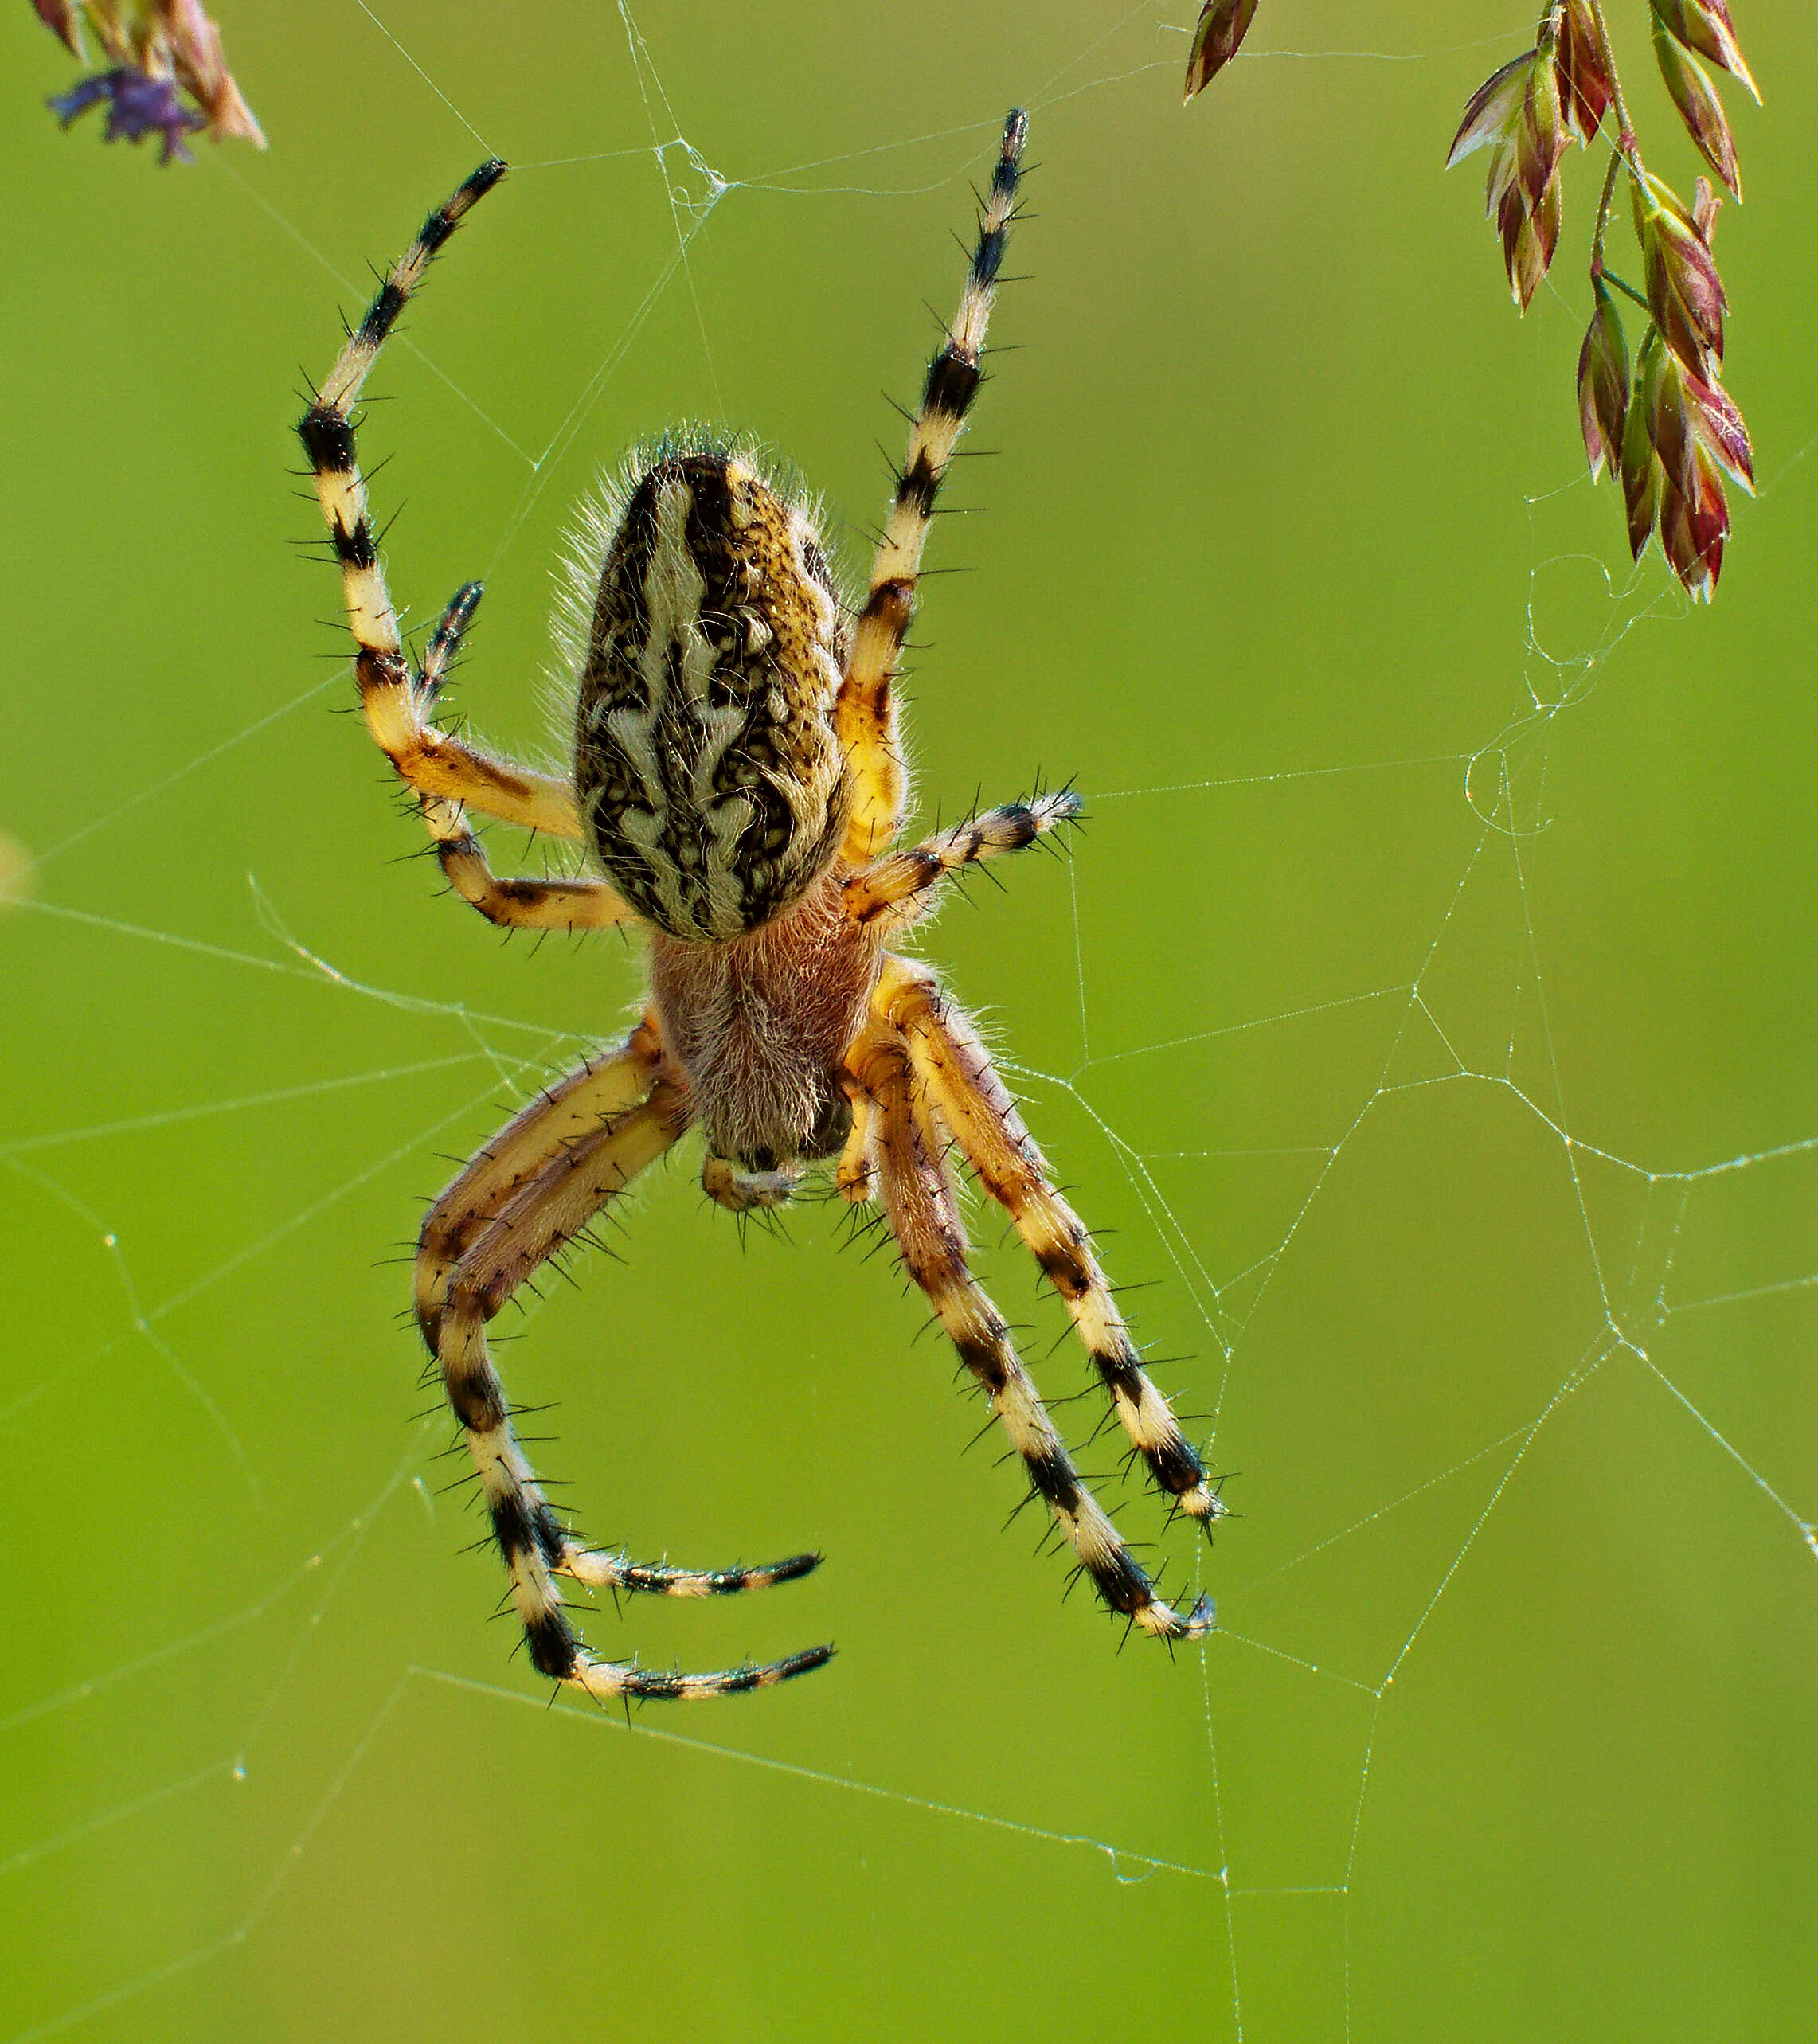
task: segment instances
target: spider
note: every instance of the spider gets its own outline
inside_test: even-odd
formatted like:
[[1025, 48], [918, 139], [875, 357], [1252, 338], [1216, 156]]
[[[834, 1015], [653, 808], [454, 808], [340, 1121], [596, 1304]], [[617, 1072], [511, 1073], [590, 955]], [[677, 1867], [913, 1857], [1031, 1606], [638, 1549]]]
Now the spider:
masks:
[[[342, 576], [364, 721], [416, 800], [452, 889], [495, 924], [549, 932], [640, 925], [649, 946], [648, 1005], [621, 1049], [582, 1063], [490, 1139], [434, 1202], [415, 1260], [415, 1315], [471, 1456], [534, 1667], [596, 1698], [698, 1698], [765, 1686], [824, 1664], [831, 1647], [710, 1673], [667, 1672], [595, 1657], [571, 1625], [557, 1583], [695, 1597], [750, 1590], [807, 1574], [820, 1556], [706, 1573], [640, 1564], [583, 1546], [551, 1508], [517, 1439], [485, 1330], [514, 1291], [695, 1126], [705, 1136], [704, 1190], [739, 1214], [787, 1202], [811, 1167], [831, 1161], [836, 1192], [858, 1208], [878, 1202], [901, 1253], [1105, 1605], [1163, 1640], [1200, 1637], [1214, 1623], [1206, 1598], [1183, 1614], [1164, 1601], [1078, 1473], [994, 1306], [969, 1270], [952, 1158], [1003, 1208], [1064, 1302], [1132, 1446], [1171, 1505], [1203, 1524], [1222, 1513], [1201, 1460], [1144, 1368], [1082, 1225], [1059, 1194], [975, 1030], [927, 966], [888, 948], [968, 864], [1023, 847], [1078, 813], [1067, 791], [990, 810], [911, 846], [893, 850], [908, 798], [893, 684], [936, 494], [981, 376], [980, 356], [1017, 192], [1026, 116], [1009, 115], [956, 317], [932, 362], [862, 607], [843, 603], [810, 507], [743, 448], [685, 429], [634, 459], [596, 533], [577, 647], [573, 776], [546, 776], [486, 755], [431, 721], [481, 590], [457, 592], [412, 666], [382, 573], [355, 452], [352, 408], [383, 342], [436, 253], [506, 166], [485, 162], [435, 212], [382, 286], [299, 428]], [[466, 818], [469, 810], [591, 847], [604, 877], [497, 878]]]

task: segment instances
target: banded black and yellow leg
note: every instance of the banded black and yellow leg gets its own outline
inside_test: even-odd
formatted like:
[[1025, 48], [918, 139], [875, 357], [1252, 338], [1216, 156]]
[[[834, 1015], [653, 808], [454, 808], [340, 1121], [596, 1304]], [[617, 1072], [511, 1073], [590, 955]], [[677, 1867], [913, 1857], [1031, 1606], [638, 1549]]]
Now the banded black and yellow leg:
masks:
[[845, 911], [850, 919], [887, 932], [907, 926], [929, 912], [932, 893], [944, 880], [973, 862], [1024, 848], [1044, 833], [1076, 819], [1083, 806], [1077, 794], [1066, 791], [987, 811], [916, 846], [892, 854], [848, 878], [842, 886]]
[[356, 453], [352, 408], [380, 349], [433, 259], [468, 209], [503, 177], [506, 166], [495, 160], [483, 165], [427, 220], [417, 238], [385, 279], [298, 428], [342, 576], [348, 619], [356, 647], [355, 676], [367, 728], [401, 777], [419, 793], [463, 802], [487, 815], [569, 839], [584, 834], [572, 790], [565, 782], [490, 756], [429, 725], [401, 644], [398, 621], [385, 583]]
[[906, 800], [906, 773], [897, 735], [893, 685], [902, 644], [912, 619], [921, 557], [937, 494], [981, 377], [980, 359], [1009, 226], [1014, 214], [1027, 116], [1014, 109], [1006, 120], [1000, 151], [955, 322], [931, 365], [873, 569], [835, 707], [835, 731], [853, 773], [852, 800], [843, 855], [854, 866], [874, 859], [893, 840]]
[[436, 705], [463, 643], [483, 593], [483, 585], [476, 580], [463, 584], [449, 600], [427, 642], [417, 678], [417, 705], [425, 714]]
[[1199, 1456], [1183, 1433], [1165, 1398], [1145, 1371], [1095, 1254], [1088, 1232], [1047, 1178], [1046, 1164], [969, 1020], [943, 995], [932, 973], [918, 964], [893, 956], [886, 959], [874, 1002], [877, 1013], [903, 1034], [917, 1077], [983, 1187], [1003, 1207], [1064, 1302], [1134, 1450], [1142, 1457], [1157, 1488], [1187, 1516], [1208, 1525], [1224, 1514]]
[[1166, 1639], [1198, 1638], [1212, 1628], [1211, 1608], [1203, 1598], [1185, 1616], [1157, 1598], [1153, 1584], [1083, 1482], [1013, 1346], [1006, 1322], [971, 1273], [953, 1181], [943, 1157], [940, 1130], [919, 1107], [907, 1045], [893, 1030], [875, 1027], [862, 1034], [848, 1062], [878, 1106], [881, 1199], [908, 1272], [929, 1297], [961, 1360], [980, 1385], [1023, 1464], [1031, 1487], [1048, 1506], [1104, 1602], [1148, 1634]]
[[684, 1598], [703, 1598], [743, 1593], [796, 1579], [811, 1573], [823, 1558], [819, 1553], [805, 1553], [774, 1564], [710, 1571], [692, 1571], [671, 1566], [635, 1563], [624, 1556], [569, 1548], [556, 1572], [588, 1586], [632, 1593], [653, 1593]]
[[[530, 1102], [476, 1155], [438, 1198], [421, 1228], [415, 1264], [414, 1305], [418, 1326], [432, 1357], [440, 1361], [441, 1331], [454, 1274], [480, 1235], [552, 1167], [645, 1102], [655, 1087], [663, 1062], [659, 1036], [655, 1022], [647, 1017], [617, 1052], [586, 1062]], [[559, 1550], [567, 1544], [567, 1532], [551, 1519], [550, 1544]], [[498, 1401], [504, 1394], [494, 1379]]]
[[617, 1057], [588, 1068], [522, 1113], [440, 1199], [425, 1227], [418, 1268], [418, 1316], [471, 1453], [534, 1663], [542, 1672], [598, 1696], [698, 1697], [765, 1686], [824, 1663], [831, 1650], [819, 1647], [765, 1667], [749, 1666], [703, 1675], [674, 1675], [595, 1659], [568, 1623], [553, 1578], [563, 1574], [588, 1585], [689, 1597], [722, 1594], [796, 1578], [817, 1565], [818, 1555], [799, 1555], [767, 1567], [703, 1572], [642, 1564], [580, 1547], [552, 1511], [511, 1428], [510, 1409], [487, 1346], [485, 1326], [516, 1288], [684, 1131], [690, 1118], [685, 1092], [661, 1073], [654, 1031], [644, 1025]]

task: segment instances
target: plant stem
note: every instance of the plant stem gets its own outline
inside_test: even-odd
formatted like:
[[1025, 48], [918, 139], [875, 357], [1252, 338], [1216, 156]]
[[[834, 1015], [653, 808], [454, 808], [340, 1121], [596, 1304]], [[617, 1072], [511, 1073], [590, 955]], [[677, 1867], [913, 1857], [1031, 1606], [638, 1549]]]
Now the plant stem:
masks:
[[1615, 273], [1606, 270], [1601, 270], [1595, 274], [1601, 275], [1603, 281], [1619, 291], [1652, 316], [1652, 310], [1645, 296]]
[[1620, 147], [1613, 149], [1605, 179], [1597, 213], [1590, 268], [1593, 278], [1603, 274], [1605, 247], [1615, 186], [1624, 158]]
[[1627, 162], [1638, 183], [1642, 168], [1634, 134], [1614, 57], [1613, 50], [1601, 0], [1589, 0], [1589, 10], [1602, 45], [1602, 52], [1611, 85], [1612, 96], [1619, 131], [1617, 147], [1621, 156]]

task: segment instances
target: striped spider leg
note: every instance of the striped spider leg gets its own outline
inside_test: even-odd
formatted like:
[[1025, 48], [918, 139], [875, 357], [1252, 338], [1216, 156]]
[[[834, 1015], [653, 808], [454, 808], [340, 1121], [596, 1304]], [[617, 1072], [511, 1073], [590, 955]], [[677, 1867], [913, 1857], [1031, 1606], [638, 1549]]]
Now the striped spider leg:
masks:
[[425, 222], [417, 238], [387, 277], [298, 427], [342, 578], [345, 605], [355, 644], [354, 677], [366, 728], [417, 799], [445, 873], [457, 892], [491, 920], [507, 926], [553, 930], [605, 928], [626, 920], [631, 912], [604, 881], [497, 881], [464, 816], [464, 807], [566, 840], [584, 835], [570, 784], [487, 756], [432, 725], [427, 717], [480, 599], [480, 585], [468, 583], [452, 599], [430, 640], [422, 673], [412, 673], [383, 573], [356, 451], [352, 410], [383, 344], [434, 258], [467, 211], [502, 178], [506, 166], [495, 159], [481, 166]]
[[908, 799], [908, 774], [901, 746], [894, 682], [901, 649], [914, 613], [921, 562], [938, 493], [982, 377], [981, 358], [1010, 226], [1015, 217], [1027, 115], [1016, 109], [1008, 116], [957, 315], [930, 365], [852, 641], [835, 710], [835, 726], [851, 772], [852, 795], [843, 854], [854, 866], [867, 862], [893, 842]]
[[[853, 1048], [848, 1069], [874, 1106], [878, 1193], [906, 1272], [926, 1294], [960, 1358], [981, 1387], [1023, 1465], [1031, 1490], [1043, 1500], [1104, 1603], [1147, 1634], [1167, 1639], [1200, 1638], [1214, 1626], [1213, 1607], [1204, 1596], [1184, 1615], [1166, 1603], [1081, 1477], [1014, 1346], [1007, 1322], [972, 1273], [948, 1150], [958, 1139], [915, 1056], [914, 1042], [891, 1019], [888, 995], [881, 995], [874, 1024]], [[1146, 1377], [1132, 1365], [1148, 1399], [1140, 1409], [1159, 1440], [1177, 1444], [1198, 1476], [1198, 1464]], [[914, 969], [889, 960], [884, 983], [924, 983]], [[1076, 1249], [1090, 1264], [1090, 1249], [1081, 1232]]]
[[[1046, 1179], [1044, 1163], [974, 1030], [925, 968], [886, 956], [872, 1002], [873, 1028], [847, 1061], [856, 1096], [863, 1102], [835, 1174], [839, 1190], [854, 1202], [881, 1194], [906, 1268], [930, 1296], [948, 1332], [1003, 1421], [1036, 1491], [1047, 1501], [1105, 1602], [1159, 1637], [1198, 1636], [1211, 1627], [1211, 1606], [1203, 1597], [1186, 1619], [1155, 1598], [1151, 1585], [1078, 1477], [1012, 1347], [1001, 1317], [972, 1276], [945, 1152], [955, 1144], [986, 1191], [1004, 1207], [1065, 1304], [1132, 1445], [1163, 1495], [1187, 1516], [1209, 1525], [1222, 1511], [1200, 1460], [1142, 1366], [1083, 1226]], [[915, 846], [876, 855], [895, 838], [909, 795], [893, 685], [936, 499], [981, 377], [980, 363], [1009, 226], [1015, 217], [1026, 120], [1014, 114], [1008, 121], [957, 315], [929, 370], [839, 698], [840, 729], [858, 785], [843, 851], [856, 868], [843, 883], [846, 915], [879, 940], [923, 918], [944, 881], [974, 862], [1020, 849], [1079, 815], [1079, 799], [1069, 790], [988, 811]]]
[[968, 1017], [944, 995], [931, 970], [893, 956], [887, 959], [875, 1000], [875, 1009], [901, 1033], [931, 1116], [948, 1134], [985, 1192], [1008, 1213], [1020, 1237], [1064, 1303], [1133, 1452], [1143, 1460], [1157, 1490], [1189, 1518], [1209, 1525], [1225, 1513], [1198, 1453], [1184, 1437], [1165, 1399], [1144, 1369], [1084, 1225], [1048, 1178], [1046, 1164]]
[[816, 1647], [771, 1664], [682, 1675], [596, 1659], [566, 1620], [555, 1577], [608, 1589], [698, 1598], [760, 1588], [810, 1573], [820, 1557], [805, 1554], [766, 1567], [699, 1572], [642, 1564], [581, 1547], [553, 1512], [513, 1432], [508, 1403], [487, 1347], [485, 1326], [525, 1281], [684, 1135], [692, 1119], [685, 1085], [667, 1068], [655, 1026], [647, 1018], [617, 1054], [583, 1066], [530, 1104], [482, 1151], [436, 1202], [422, 1229], [416, 1264], [416, 1315], [467, 1444], [533, 1663], [541, 1673], [598, 1698], [699, 1698], [768, 1686], [825, 1663], [832, 1649]]

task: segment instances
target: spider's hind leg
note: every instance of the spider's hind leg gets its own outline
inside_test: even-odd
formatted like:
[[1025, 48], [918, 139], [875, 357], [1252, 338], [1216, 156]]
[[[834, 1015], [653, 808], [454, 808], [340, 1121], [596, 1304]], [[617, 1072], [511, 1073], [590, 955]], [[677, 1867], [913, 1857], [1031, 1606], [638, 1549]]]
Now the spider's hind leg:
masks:
[[1186, 1438], [1163, 1393], [1145, 1371], [1085, 1227], [1049, 1179], [1046, 1166], [976, 1031], [925, 967], [896, 956], [887, 958], [874, 1004], [902, 1035], [917, 1080], [985, 1191], [1003, 1208], [1065, 1306], [1132, 1448], [1147, 1465], [1153, 1484], [1179, 1511], [1208, 1528], [1226, 1512], [1197, 1452]]
[[436, 1202], [424, 1226], [417, 1262], [416, 1311], [471, 1456], [533, 1663], [541, 1673], [598, 1698], [701, 1698], [768, 1686], [825, 1663], [832, 1649], [818, 1646], [774, 1663], [698, 1674], [667, 1673], [596, 1659], [569, 1622], [555, 1579], [561, 1575], [595, 1586], [699, 1597], [765, 1586], [808, 1573], [819, 1557], [803, 1554], [764, 1568], [702, 1572], [642, 1565], [582, 1549], [552, 1510], [512, 1428], [510, 1405], [489, 1353], [486, 1326], [522, 1282], [581, 1233], [596, 1214], [682, 1136], [692, 1116], [686, 1088], [664, 1065], [655, 1026], [646, 1022], [616, 1056], [584, 1067], [527, 1108], [481, 1152]]
[[946, 1159], [946, 1135], [911, 1064], [909, 1045], [885, 1022], [864, 1033], [850, 1055], [850, 1068], [871, 1094], [878, 1110], [881, 1192], [886, 1215], [909, 1276], [926, 1292], [960, 1359], [984, 1391], [1024, 1466], [1031, 1489], [1047, 1506], [1106, 1606], [1152, 1637], [1171, 1639], [1201, 1638], [1214, 1627], [1213, 1608], [1203, 1596], [1185, 1613], [1165, 1603], [1078, 1471], [1013, 1345], [1007, 1323], [971, 1272], [952, 1176]]

